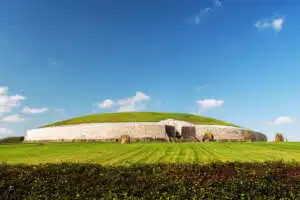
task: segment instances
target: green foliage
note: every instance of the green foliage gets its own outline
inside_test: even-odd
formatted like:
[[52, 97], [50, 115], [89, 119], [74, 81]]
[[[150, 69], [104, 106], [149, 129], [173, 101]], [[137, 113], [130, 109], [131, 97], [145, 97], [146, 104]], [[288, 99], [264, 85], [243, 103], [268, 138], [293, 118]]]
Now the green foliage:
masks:
[[275, 142], [284, 142], [284, 136], [280, 133], [276, 133], [275, 138]]
[[300, 168], [298, 163], [285, 164], [281, 162], [253, 163], [227, 163], [217, 162], [207, 165], [186, 164], [148, 165], [139, 165], [128, 167], [106, 167], [94, 164], [81, 164], [69, 163], [37, 165], [30, 166], [26, 165], [10, 165], [4, 164], [0, 165], [0, 196], [4, 199], [299, 199], [300, 195], [300, 181], [298, 173]]
[[214, 137], [213, 133], [208, 131], [204, 133], [202, 140], [203, 141], [205, 142], [206, 141], [210, 142], [215, 140]]
[[239, 127], [239, 126], [219, 120], [214, 119], [212, 118], [195, 115], [190, 114], [176, 113], [151, 112], [124, 112], [120, 113], [110, 113], [90, 115], [81, 117], [74, 118], [63, 121], [57, 122], [53, 124], [43, 126], [43, 127], [60, 126], [64, 125], [81, 124], [85, 123], [118, 122], [156, 122], [167, 119], [172, 118], [170, 119], [185, 121], [197, 124], [217, 125], [221, 125]]
[[0, 144], [3, 143], [22, 143], [24, 139], [24, 137], [5, 137], [7, 138], [0, 139]]

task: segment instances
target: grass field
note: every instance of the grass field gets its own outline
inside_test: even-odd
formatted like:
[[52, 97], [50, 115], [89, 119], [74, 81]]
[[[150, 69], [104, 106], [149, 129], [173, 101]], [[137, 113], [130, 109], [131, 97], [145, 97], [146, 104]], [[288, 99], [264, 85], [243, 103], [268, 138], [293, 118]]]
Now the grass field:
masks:
[[35, 144], [0, 144], [0, 162], [6, 162], [9, 164], [16, 164], [20, 163], [31, 164], [45, 163], [74, 162], [83, 162], [96, 163], [106, 165], [123, 165], [142, 164], [165, 163], [209, 163], [215, 161], [230, 161], [253, 162], [274, 161], [278, 160], [291, 161], [300, 161], [300, 143], [293, 142], [276, 144], [277, 143], [265, 143], [261, 142], [253, 143], [219, 143], [135, 143], [122, 145], [118, 143], [49, 143], [42, 146]]
[[189, 122], [194, 124], [217, 125], [221, 125], [239, 127], [239, 126], [223, 121], [207, 117], [195, 115], [179, 113], [173, 113], [153, 112], [123, 112], [119, 113], [113, 113], [97, 114], [79, 117], [74, 118], [62, 121], [47, 125], [41, 127], [61, 126], [64, 125], [68, 125], [88, 123], [94, 123], [125, 122], [156, 122], [167, 119], [171, 119], [184, 121]]

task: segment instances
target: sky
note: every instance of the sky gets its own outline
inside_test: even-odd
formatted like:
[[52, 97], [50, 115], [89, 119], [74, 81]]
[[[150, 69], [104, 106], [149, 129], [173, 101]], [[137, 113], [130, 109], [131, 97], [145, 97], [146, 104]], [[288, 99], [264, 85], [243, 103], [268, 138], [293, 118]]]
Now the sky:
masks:
[[42, 125], [73, 117], [96, 113], [134, 111], [153, 111], [189, 113], [207, 116], [223, 120], [265, 133], [270, 141], [277, 131], [283, 133], [289, 141], [300, 141], [300, 81], [299, 76], [300, 72], [299, 1], [293, 0], [164, 0], [160, 1], [118, 0], [76, 0], [1, 0], [0, 5], [0, 137], [24, 135], [26, 130], [36, 128]]

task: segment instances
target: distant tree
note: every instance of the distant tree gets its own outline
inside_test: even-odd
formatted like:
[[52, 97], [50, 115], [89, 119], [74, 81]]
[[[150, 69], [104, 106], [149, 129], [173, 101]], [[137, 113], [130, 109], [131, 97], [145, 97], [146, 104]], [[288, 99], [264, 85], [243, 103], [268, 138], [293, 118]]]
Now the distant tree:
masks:
[[207, 142], [214, 141], [214, 136], [212, 132], [208, 131], [204, 133], [202, 140], [204, 142], [206, 142], [209, 141]]
[[276, 133], [275, 138], [275, 142], [284, 142], [284, 138], [283, 134], [279, 133]]
[[1, 139], [0, 137], [0, 143], [19, 143], [23, 142], [24, 138], [23, 135], [22, 137], [8, 137]]

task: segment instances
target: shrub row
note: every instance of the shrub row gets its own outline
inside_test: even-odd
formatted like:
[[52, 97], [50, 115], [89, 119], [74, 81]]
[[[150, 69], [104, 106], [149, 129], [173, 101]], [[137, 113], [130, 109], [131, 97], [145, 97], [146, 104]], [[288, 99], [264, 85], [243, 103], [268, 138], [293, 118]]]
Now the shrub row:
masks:
[[268, 162], [266, 163], [213, 163], [209, 165], [184, 164], [150, 165], [143, 165], [127, 167], [106, 167], [94, 164], [79, 164], [73, 163], [30, 165], [14, 165], [0, 164], [0, 198], [5, 199], [300, 199], [300, 165], [296, 163], [285, 164], [282, 162]]
[[1, 139], [0, 140], [0, 144], [9, 143], [22, 143], [24, 141], [24, 137], [23, 136], [21, 137], [8, 137]]

